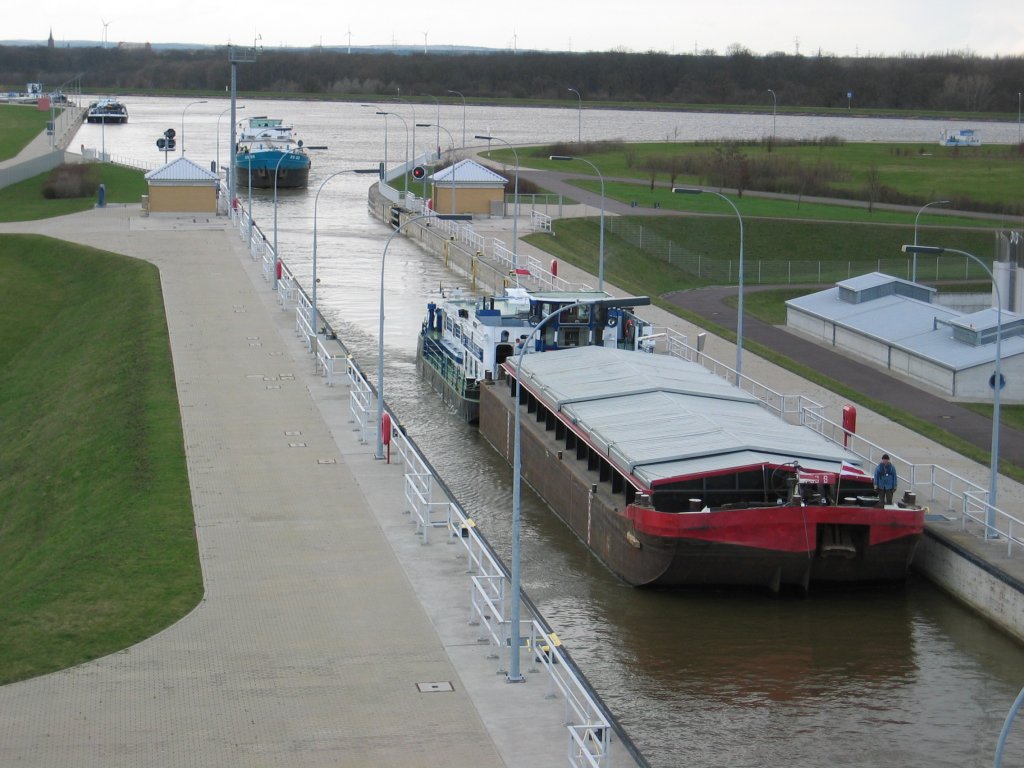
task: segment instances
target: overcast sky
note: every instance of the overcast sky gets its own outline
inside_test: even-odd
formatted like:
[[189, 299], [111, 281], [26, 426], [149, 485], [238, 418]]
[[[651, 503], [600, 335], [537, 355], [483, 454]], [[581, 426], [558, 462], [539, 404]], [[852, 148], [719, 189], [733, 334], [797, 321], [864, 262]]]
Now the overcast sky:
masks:
[[285, 3], [259, 0], [232, 3], [186, 0], [164, 3], [135, 0], [42, 0], [5, 13], [0, 39], [45, 40], [51, 28], [58, 46], [64, 40], [104, 40], [112, 45], [120, 41], [143, 43], [251, 44], [258, 34], [265, 47], [396, 45], [404, 46], [469, 45], [502, 49], [568, 51], [692, 52], [712, 49], [722, 54], [736, 43], [758, 54], [780, 52], [814, 55], [820, 52], [845, 56], [966, 51], [985, 56], [1024, 56], [1024, 17], [1020, 0], [867, 0], [842, 4], [810, 0], [711, 0], [627, 0], [618, 4], [602, 0], [521, 0], [511, 3], [457, 0], [430, 2], [346, 2], [342, 0]]

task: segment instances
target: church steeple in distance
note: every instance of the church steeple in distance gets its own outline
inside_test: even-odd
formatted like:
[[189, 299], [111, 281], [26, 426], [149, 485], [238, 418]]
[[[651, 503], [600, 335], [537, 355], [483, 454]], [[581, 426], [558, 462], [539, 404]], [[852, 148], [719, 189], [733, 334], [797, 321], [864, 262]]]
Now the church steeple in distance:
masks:
[[48, 48], [54, 48], [55, 46], [54, 38], [52, 32], [52, 26], [50, 30], [47, 44]]

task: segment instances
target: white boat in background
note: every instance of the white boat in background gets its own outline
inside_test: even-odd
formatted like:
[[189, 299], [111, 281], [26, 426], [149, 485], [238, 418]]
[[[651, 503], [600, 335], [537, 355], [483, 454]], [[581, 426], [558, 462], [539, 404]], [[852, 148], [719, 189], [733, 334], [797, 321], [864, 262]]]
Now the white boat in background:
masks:
[[980, 135], [973, 129], [962, 129], [956, 132], [942, 131], [939, 142], [940, 146], [953, 147], [976, 147], [981, 145]]

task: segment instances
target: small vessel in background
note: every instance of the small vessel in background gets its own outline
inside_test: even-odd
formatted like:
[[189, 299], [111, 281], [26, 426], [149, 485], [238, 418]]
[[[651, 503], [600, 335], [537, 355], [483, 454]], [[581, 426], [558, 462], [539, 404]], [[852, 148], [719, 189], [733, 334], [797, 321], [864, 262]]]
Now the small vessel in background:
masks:
[[963, 129], [954, 132], [946, 131], [941, 131], [939, 145], [947, 147], [976, 147], [981, 145], [981, 140], [976, 130], [972, 129]]
[[86, 119], [88, 123], [119, 124], [123, 124], [128, 122], [128, 111], [125, 105], [117, 100], [112, 98], [106, 98], [91, 103], [87, 112]]
[[241, 125], [236, 150], [235, 163], [238, 186], [252, 186], [258, 188], [274, 188], [276, 175], [276, 188], [303, 188], [307, 186], [311, 163], [301, 140], [295, 140], [293, 126], [284, 124], [283, 120], [264, 116], [251, 117]]
[[[536, 337], [527, 352], [545, 352], [593, 344], [621, 349], [652, 351], [651, 327], [625, 307], [600, 308], [596, 303], [610, 297], [602, 291], [531, 291], [524, 288], [508, 288], [503, 296], [473, 297], [456, 290], [427, 305], [427, 316], [422, 326], [417, 355], [421, 374], [467, 422], [477, 423], [481, 383], [496, 379], [502, 362], [518, 353], [525, 341], [544, 317], [562, 307], [581, 304], [552, 319]], [[648, 297], [637, 297], [635, 306], [650, 304]]]
[[791, 587], [806, 592], [813, 585], [905, 581], [924, 523], [924, 510], [910, 492], [897, 504], [882, 506], [873, 490], [873, 475], [860, 466], [863, 459], [815, 430], [813, 417], [806, 426], [784, 420], [769, 404], [721, 379], [698, 363], [663, 354], [633, 354], [617, 349], [588, 346], [552, 354], [524, 356], [518, 388], [515, 367], [507, 360], [497, 381], [480, 389], [480, 432], [503, 457], [513, 463], [515, 407], [520, 404], [522, 477], [612, 572], [631, 585], [674, 587], [760, 587], [775, 592]]

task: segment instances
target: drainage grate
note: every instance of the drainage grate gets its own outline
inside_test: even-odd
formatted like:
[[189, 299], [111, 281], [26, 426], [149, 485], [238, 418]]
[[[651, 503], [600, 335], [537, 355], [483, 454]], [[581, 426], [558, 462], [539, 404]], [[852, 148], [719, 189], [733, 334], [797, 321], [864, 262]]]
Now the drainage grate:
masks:
[[415, 684], [420, 693], [444, 692], [453, 692], [454, 690], [452, 683], [447, 681], [443, 681], [439, 682], [422, 682]]
[[296, 442], [292, 443], [289, 443], [289, 447], [295, 448], [302, 447], [307, 447], [306, 443], [304, 442]]
[[302, 434], [301, 431], [285, 431], [284, 435], [289, 436], [299, 436]]
[[318, 464], [323, 465], [332, 465], [337, 463], [336, 459], [318, 459]]

